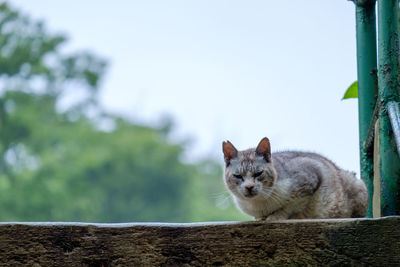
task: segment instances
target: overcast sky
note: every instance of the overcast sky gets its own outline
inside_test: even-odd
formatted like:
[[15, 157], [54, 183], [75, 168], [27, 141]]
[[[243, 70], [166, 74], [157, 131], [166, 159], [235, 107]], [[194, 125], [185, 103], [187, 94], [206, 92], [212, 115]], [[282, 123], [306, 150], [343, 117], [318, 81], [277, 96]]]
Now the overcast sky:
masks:
[[109, 110], [139, 121], [155, 125], [166, 113], [172, 116], [176, 123], [174, 138], [179, 141], [190, 137], [193, 141], [187, 152], [191, 159], [208, 156], [222, 159], [221, 142], [228, 139], [239, 149], [255, 147], [263, 136], [270, 137], [272, 150], [297, 149], [318, 152], [330, 158], [342, 167], [359, 173], [357, 100], [340, 101], [346, 89], [356, 78], [356, 61], [354, 4], [345, 0], [270, 1], [260, 0], [168, 0], [114, 1], [90, 0], [81, 1], [61, 0], [11, 0], [12, 4], [36, 19], [43, 19], [51, 31], [67, 33], [70, 39], [67, 48], [91, 50], [109, 60], [110, 65], [101, 89], [101, 99], [104, 106]]

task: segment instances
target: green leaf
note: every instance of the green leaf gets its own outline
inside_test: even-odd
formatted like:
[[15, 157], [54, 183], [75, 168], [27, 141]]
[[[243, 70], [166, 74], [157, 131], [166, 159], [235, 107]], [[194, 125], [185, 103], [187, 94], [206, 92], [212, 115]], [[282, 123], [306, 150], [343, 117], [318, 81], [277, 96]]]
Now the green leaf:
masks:
[[343, 100], [353, 98], [358, 98], [358, 81], [355, 81], [349, 86], [344, 95], [342, 99]]

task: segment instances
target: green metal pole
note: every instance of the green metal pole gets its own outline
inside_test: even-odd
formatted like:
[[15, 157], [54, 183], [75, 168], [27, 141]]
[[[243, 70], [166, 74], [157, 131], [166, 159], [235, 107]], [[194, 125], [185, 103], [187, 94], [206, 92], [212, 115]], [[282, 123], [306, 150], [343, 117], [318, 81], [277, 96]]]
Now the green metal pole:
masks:
[[399, 98], [398, 59], [399, 54], [398, 17], [398, 0], [378, 0], [378, 48], [379, 62], [378, 71], [379, 93], [379, 99], [381, 107], [379, 114], [380, 121], [379, 125], [380, 159], [381, 193], [381, 214], [384, 216], [400, 214], [399, 178], [400, 176], [400, 160], [397, 151], [392, 128], [388, 114], [388, 102], [393, 101], [398, 102]]
[[369, 201], [367, 217], [372, 217], [373, 176], [373, 157], [372, 153], [367, 153], [364, 143], [367, 137], [373, 114], [376, 101], [377, 91], [377, 69], [376, 27], [375, 4], [375, 0], [370, 1], [355, 1], [356, 7], [356, 26], [357, 48], [357, 65], [358, 87], [358, 99], [359, 121], [359, 136], [361, 179], [366, 183], [369, 195]]

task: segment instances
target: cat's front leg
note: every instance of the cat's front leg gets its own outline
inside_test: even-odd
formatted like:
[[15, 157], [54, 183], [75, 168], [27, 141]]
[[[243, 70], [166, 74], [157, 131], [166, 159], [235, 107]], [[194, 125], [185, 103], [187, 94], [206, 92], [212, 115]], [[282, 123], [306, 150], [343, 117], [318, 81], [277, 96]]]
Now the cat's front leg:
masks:
[[275, 221], [287, 220], [289, 217], [290, 216], [287, 210], [283, 209], [280, 209], [276, 211], [267, 216], [264, 216], [262, 219], [262, 220], [270, 222]]
[[277, 221], [286, 220], [290, 217], [286, 215], [288, 214], [273, 214], [269, 216], [265, 219], [265, 221], [272, 222]]

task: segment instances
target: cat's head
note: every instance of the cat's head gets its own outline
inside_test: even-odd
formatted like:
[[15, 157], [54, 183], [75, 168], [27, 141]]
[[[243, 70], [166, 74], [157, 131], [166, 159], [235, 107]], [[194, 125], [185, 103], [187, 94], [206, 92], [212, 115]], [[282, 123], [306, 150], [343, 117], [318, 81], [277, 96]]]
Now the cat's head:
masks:
[[271, 152], [269, 139], [265, 137], [258, 144], [257, 148], [239, 151], [229, 141], [223, 142], [223, 149], [225, 164], [224, 180], [227, 187], [236, 197], [247, 200], [265, 198], [269, 196], [276, 180], [276, 172], [271, 162]]

